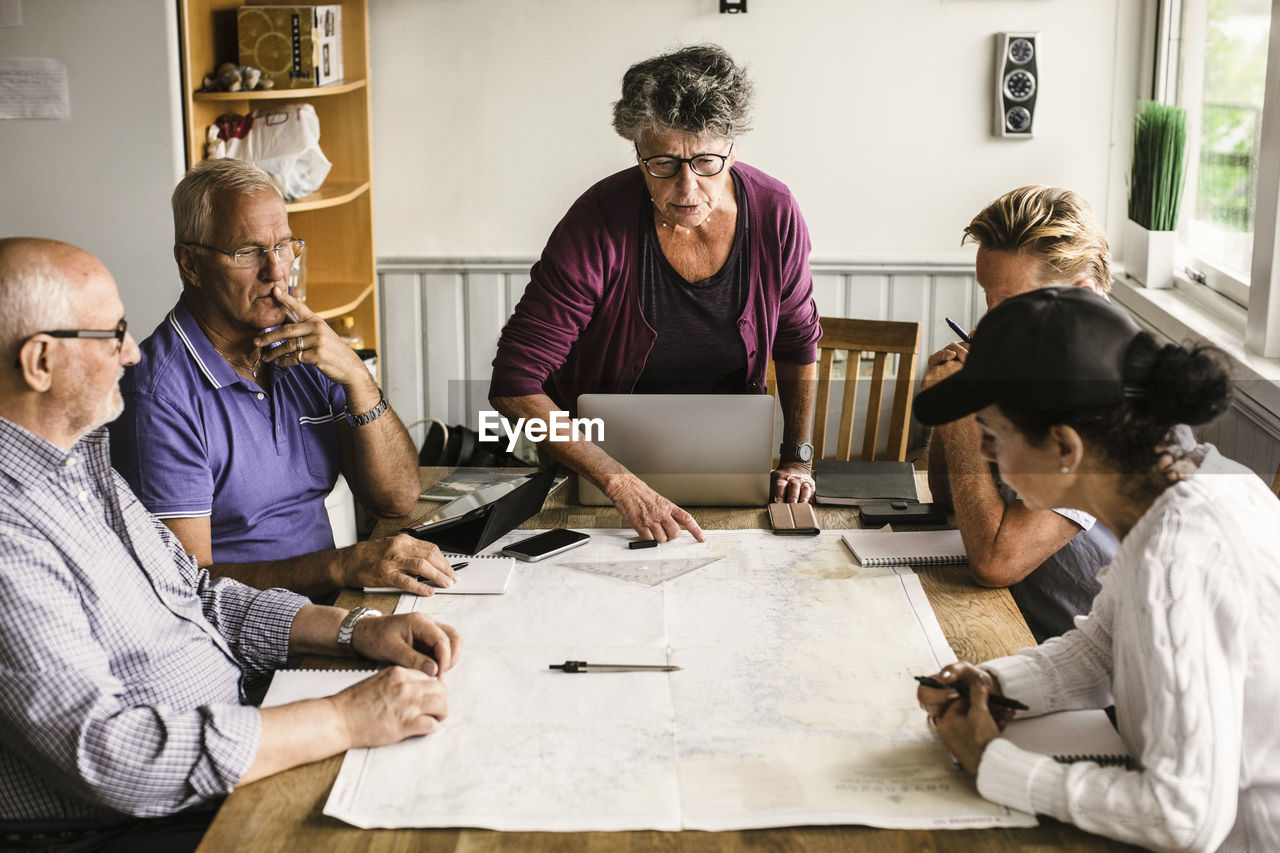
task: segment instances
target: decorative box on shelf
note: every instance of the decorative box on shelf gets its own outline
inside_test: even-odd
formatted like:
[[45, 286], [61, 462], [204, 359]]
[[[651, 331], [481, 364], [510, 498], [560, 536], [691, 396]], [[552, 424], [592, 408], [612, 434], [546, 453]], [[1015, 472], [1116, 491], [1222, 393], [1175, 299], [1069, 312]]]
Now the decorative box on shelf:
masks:
[[240, 64], [260, 69], [265, 77], [271, 79], [277, 89], [308, 88], [341, 82], [344, 78], [341, 12], [341, 5], [265, 5], [238, 7], [237, 24]]

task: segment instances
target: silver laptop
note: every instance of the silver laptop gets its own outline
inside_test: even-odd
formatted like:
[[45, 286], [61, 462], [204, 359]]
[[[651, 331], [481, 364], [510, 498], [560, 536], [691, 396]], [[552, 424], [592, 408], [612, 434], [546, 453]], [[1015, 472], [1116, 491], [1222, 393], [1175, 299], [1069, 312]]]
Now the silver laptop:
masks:
[[[604, 438], [596, 442], [611, 456], [664, 497], [681, 506], [762, 506], [769, 502], [771, 465], [773, 456], [774, 398], [768, 395], [689, 395], [583, 394], [578, 399], [578, 418], [602, 418]], [[584, 478], [579, 478], [579, 500], [583, 505], [604, 506], [612, 503], [600, 490]]]

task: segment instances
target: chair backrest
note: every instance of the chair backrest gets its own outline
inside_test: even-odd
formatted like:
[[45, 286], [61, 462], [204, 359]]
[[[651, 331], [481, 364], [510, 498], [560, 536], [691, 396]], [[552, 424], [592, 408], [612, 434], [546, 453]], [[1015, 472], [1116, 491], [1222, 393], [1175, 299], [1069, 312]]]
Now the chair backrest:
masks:
[[[819, 346], [818, 380], [813, 435], [815, 458], [854, 459], [870, 460], [881, 459], [905, 461], [911, 408], [914, 392], [916, 362], [920, 344], [920, 323], [821, 317], [820, 321], [823, 333]], [[827, 451], [827, 416], [837, 351], [847, 352], [838, 435], [834, 454]], [[864, 352], [873, 358], [860, 453], [855, 456], [853, 436], [858, 389], [862, 379], [859, 370]], [[898, 360], [886, 452], [878, 456], [882, 401], [889, 370], [890, 356], [897, 354]]]

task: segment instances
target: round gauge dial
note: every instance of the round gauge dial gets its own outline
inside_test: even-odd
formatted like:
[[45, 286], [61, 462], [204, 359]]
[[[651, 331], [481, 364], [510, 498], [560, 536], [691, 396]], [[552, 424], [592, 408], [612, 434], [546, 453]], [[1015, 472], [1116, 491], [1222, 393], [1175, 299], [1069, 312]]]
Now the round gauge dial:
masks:
[[1029, 110], [1022, 106], [1015, 106], [1007, 111], [1005, 119], [1007, 129], [1012, 132], [1024, 132], [1030, 128], [1032, 116]]
[[1008, 49], [1008, 54], [1009, 58], [1013, 63], [1021, 65], [1030, 61], [1034, 55], [1034, 46], [1030, 40], [1023, 38], [1018, 38], [1011, 42]]
[[1018, 69], [1009, 73], [1004, 80], [1004, 90], [1005, 96], [1014, 101], [1024, 101], [1028, 99], [1036, 92], [1036, 81], [1034, 75], [1023, 69]]

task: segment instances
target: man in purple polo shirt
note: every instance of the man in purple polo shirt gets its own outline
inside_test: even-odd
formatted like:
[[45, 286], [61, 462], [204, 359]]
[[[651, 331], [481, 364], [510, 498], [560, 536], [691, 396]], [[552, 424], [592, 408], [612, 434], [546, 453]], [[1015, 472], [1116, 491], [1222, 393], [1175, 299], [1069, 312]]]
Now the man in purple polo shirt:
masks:
[[175, 254], [184, 290], [178, 304], [141, 346], [142, 362], [128, 372], [122, 385], [126, 414], [111, 427], [113, 462], [145, 505], [172, 530], [201, 565], [259, 588], [284, 587], [316, 597], [350, 585], [396, 586], [424, 595], [433, 589], [419, 577], [447, 587], [457, 578], [436, 547], [403, 535], [336, 550], [323, 501], [342, 472], [362, 504], [384, 515], [405, 515], [419, 493], [416, 452], [408, 435], [361, 360], [320, 317], [286, 292], [289, 268], [305, 247], [292, 233], [284, 201], [266, 174], [244, 162], [229, 159], [202, 162], [187, 173], [174, 192]]

